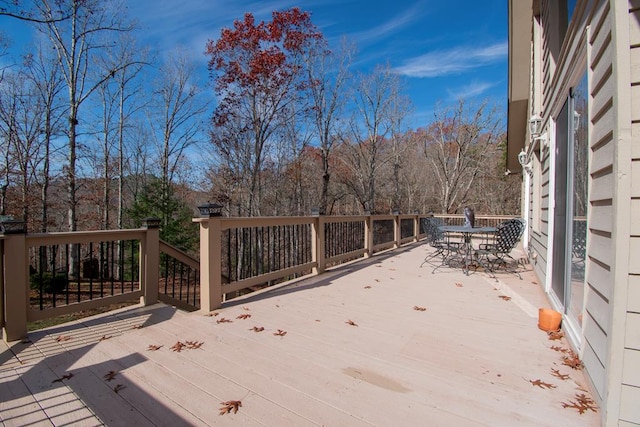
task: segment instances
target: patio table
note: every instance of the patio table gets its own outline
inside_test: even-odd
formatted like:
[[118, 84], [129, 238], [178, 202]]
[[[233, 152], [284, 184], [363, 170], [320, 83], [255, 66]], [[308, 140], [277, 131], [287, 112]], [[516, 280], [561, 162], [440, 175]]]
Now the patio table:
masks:
[[469, 267], [472, 263], [474, 250], [472, 243], [472, 239], [474, 235], [484, 235], [485, 239], [496, 232], [496, 227], [479, 227], [457, 226], [445, 225], [438, 228], [449, 238], [453, 235], [459, 234], [463, 236], [463, 241], [460, 247], [460, 252], [464, 259], [463, 270], [467, 276], [469, 274]]

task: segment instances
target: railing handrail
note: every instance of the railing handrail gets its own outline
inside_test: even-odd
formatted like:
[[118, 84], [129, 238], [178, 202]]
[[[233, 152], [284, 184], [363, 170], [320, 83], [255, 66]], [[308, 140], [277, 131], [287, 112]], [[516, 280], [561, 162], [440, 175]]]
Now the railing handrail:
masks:
[[193, 268], [200, 268], [200, 261], [194, 257], [188, 254], [182, 250], [173, 246], [169, 243], [160, 239], [159, 244], [160, 252], [164, 253], [189, 266]]
[[28, 245], [33, 246], [40, 244], [48, 245], [59, 244], [63, 244], [86, 243], [104, 240], [132, 240], [144, 238], [147, 229], [141, 228], [137, 229], [104, 230], [88, 231], [63, 232], [41, 233], [29, 233], [25, 235]]

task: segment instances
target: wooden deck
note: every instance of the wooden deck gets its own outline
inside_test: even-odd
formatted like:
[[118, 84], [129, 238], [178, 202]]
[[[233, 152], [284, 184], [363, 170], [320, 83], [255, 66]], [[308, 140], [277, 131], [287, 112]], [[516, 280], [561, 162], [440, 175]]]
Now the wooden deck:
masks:
[[[229, 425], [305, 426], [414, 425], [445, 426], [600, 426], [600, 414], [589, 410], [581, 414], [574, 408], [561, 405], [575, 400], [577, 392], [589, 395], [583, 373], [562, 364], [562, 353], [550, 347], [568, 348], [566, 341], [552, 341], [537, 326], [537, 308], [548, 305], [541, 289], [530, 272], [523, 275], [523, 281], [512, 275], [499, 275], [498, 282], [479, 272], [467, 276], [446, 268], [432, 275], [430, 267], [419, 267], [429, 248], [425, 245], [418, 245], [340, 268], [327, 274], [253, 295], [231, 303], [212, 315], [183, 312], [162, 304], [127, 309], [31, 333], [28, 341], [0, 347], [0, 420], [3, 426], [78, 425], [140, 426]], [[242, 401], [237, 413], [219, 414], [222, 402]], [[552, 375], [552, 368], [569, 377], [564, 380]], [[179, 342], [187, 345], [179, 352], [172, 349]]]

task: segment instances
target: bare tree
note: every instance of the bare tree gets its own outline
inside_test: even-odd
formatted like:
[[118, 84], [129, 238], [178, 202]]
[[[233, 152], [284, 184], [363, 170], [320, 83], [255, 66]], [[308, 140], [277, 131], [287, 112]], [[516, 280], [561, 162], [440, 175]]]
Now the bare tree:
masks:
[[[46, 23], [42, 26], [37, 26], [49, 37], [56, 52], [68, 91], [68, 162], [66, 166], [68, 207], [68, 225], [70, 231], [75, 231], [77, 227], [76, 209], [77, 203], [76, 173], [78, 128], [81, 106], [95, 90], [129, 64], [118, 64], [112, 69], [94, 78], [89, 71], [99, 55], [103, 54], [106, 47], [111, 44], [115, 33], [126, 32], [134, 28], [130, 25], [124, 24], [118, 13], [118, 7], [114, 4], [108, 5], [98, 0], [63, 0], [59, 1], [43, 0], [37, 3], [40, 20]], [[61, 16], [68, 16], [68, 19], [59, 20]]]
[[500, 134], [500, 122], [496, 116], [496, 110], [489, 108], [486, 102], [475, 108], [466, 104], [464, 100], [460, 100], [454, 107], [436, 110], [434, 122], [428, 127], [424, 143], [424, 154], [431, 164], [439, 187], [439, 195], [440, 209], [441, 213], [456, 213], [469, 201], [470, 191], [481, 191], [474, 186], [477, 177], [485, 170], [489, 160], [496, 156]]
[[393, 124], [392, 117], [394, 113], [395, 96], [399, 95], [400, 80], [396, 74], [392, 73], [389, 66], [382, 67], [378, 66], [371, 74], [360, 76], [355, 97], [355, 106], [356, 110], [351, 120], [350, 140], [347, 144], [346, 156], [343, 160], [348, 167], [349, 175], [342, 175], [344, 181], [351, 189], [359, 201], [363, 210], [375, 213], [381, 209], [376, 203], [376, 181], [382, 166], [391, 159], [386, 149]]
[[21, 199], [20, 204], [21, 215], [23, 220], [28, 222], [30, 218], [31, 195], [30, 188], [34, 182], [38, 167], [42, 159], [41, 155], [40, 134], [44, 107], [33, 86], [23, 73], [13, 73], [6, 76], [2, 84], [4, 95], [0, 104], [0, 121], [8, 142], [8, 150], [15, 166], [13, 173], [16, 177], [16, 183], [20, 190]]
[[42, 138], [42, 170], [38, 177], [41, 189], [40, 199], [41, 211], [41, 231], [47, 232], [49, 223], [49, 204], [50, 168], [53, 153], [52, 140], [61, 133], [63, 115], [65, 114], [64, 104], [60, 102], [63, 80], [59, 69], [55, 63], [55, 59], [47, 55], [47, 48], [41, 42], [37, 47], [35, 55], [29, 55], [25, 60], [25, 64], [27, 76], [32, 82], [43, 106], [42, 127], [40, 131]]
[[155, 90], [157, 104], [153, 106], [150, 116], [150, 123], [160, 165], [160, 175], [163, 198], [168, 201], [169, 187], [173, 181], [176, 171], [184, 157], [186, 151], [192, 146], [201, 141], [205, 114], [209, 105], [202, 97], [202, 92], [195, 80], [195, 68], [185, 51], [177, 51], [169, 57], [160, 70], [160, 79]]
[[308, 79], [311, 83], [310, 90], [311, 113], [318, 139], [322, 164], [322, 187], [319, 206], [320, 214], [327, 214], [329, 203], [329, 186], [331, 177], [330, 160], [334, 146], [339, 141], [341, 130], [338, 126], [340, 115], [344, 107], [348, 93], [346, 86], [350, 78], [349, 69], [354, 48], [343, 41], [341, 51], [336, 54], [328, 51], [323, 44], [319, 44], [310, 54], [307, 64]]

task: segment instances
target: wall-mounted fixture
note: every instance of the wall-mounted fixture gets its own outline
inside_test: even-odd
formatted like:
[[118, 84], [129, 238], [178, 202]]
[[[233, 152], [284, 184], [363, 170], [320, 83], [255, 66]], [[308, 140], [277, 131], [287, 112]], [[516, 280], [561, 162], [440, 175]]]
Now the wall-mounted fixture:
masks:
[[525, 171], [526, 172], [530, 174], [532, 171], [532, 166], [530, 161], [528, 161], [528, 156], [524, 149], [522, 149], [520, 153], [518, 155], [518, 160], [520, 164]]
[[539, 115], [535, 114], [530, 118], [529, 127], [530, 134], [532, 139], [534, 139], [540, 135], [542, 130], [542, 119]]

